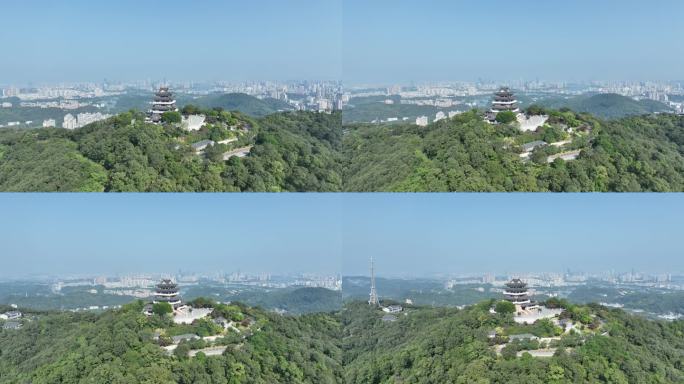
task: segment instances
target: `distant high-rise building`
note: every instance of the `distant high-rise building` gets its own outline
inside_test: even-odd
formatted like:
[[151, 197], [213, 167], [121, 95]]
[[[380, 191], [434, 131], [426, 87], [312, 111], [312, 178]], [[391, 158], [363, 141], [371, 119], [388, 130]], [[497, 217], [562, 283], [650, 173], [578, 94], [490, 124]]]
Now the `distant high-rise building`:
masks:
[[77, 128], [77, 118], [72, 115], [72, 114], [68, 114], [64, 116], [63, 121], [62, 127], [66, 129], [73, 129]]
[[370, 266], [371, 268], [371, 285], [369, 299], [368, 303], [375, 306], [379, 305], [379, 302], [376, 289], [375, 281], [374, 268], [374, 264], [372, 256], [371, 258]]

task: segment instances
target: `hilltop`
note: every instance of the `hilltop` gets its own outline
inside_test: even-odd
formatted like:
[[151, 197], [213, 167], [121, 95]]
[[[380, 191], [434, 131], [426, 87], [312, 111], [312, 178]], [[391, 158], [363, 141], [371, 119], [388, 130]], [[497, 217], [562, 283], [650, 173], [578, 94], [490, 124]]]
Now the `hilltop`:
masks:
[[351, 301], [338, 312], [285, 316], [237, 303], [221, 304], [199, 298], [190, 303], [196, 308], [213, 307], [211, 314], [190, 324], [177, 324], [167, 315], [143, 315], [143, 302], [134, 302], [102, 313], [42, 312], [24, 311], [21, 329], [0, 329], [0, 383], [96, 382], [119, 383], [325, 383], [567, 383], [586, 382], [609, 383], [678, 383], [684, 381], [684, 321], [653, 321], [596, 305], [577, 305], [553, 298], [544, 303], [550, 308], [557, 308], [555, 317], [530, 324], [515, 323], [513, 314], [503, 311], [495, 300], [487, 300], [461, 309], [407, 305], [397, 313], [391, 315], [364, 302]]
[[[340, 141], [340, 116], [307, 112], [278, 113], [257, 119], [219, 109], [204, 110], [193, 107], [186, 110], [206, 115], [206, 124], [199, 131], [185, 131], [176, 123], [157, 125], [145, 123], [143, 114], [133, 111], [74, 130], [56, 129], [6, 130], [0, 131], [0, 190], [9, 191], [320, 191], [339, 190], [341, 186], [335, 150]], [[202, 146], [202, 140], [210, 140], [209, 145]]]
[[670, 114], [636, 116], [605, 121], [590, 114], [565, 110], [548, 110], [531, 105], [532, 114], [545, 122], [535, 130], [522, 130], [516, 121], [499, 124], [488, 124], [477, 111], [471, 111], [421, 127], [411, 124], [342, 124], [342, 113], [280, 112], [257, 118], [226, 110], [185, 106], [184, 115], [203, 114], [207, 120], [199, 131], [185, 131], [179, 121], [157, 125], [144, 123], [144, 114], [132, 111], [74, 130], [48, 128], [0, 131], [0, 191], [268, 191], [549, 191], [556, 192], [599, 191], [603, 192], [684, 191], [684, 117]]
[[[284, 382], [293, 383], [336, 383], [342, 381], [341, 352], [338, 345], [339, 325], [331, 315], [321, 314], [297, 316], [283, 316], [235, 303], [228, 305], [212, 304], [215, 308], [210, 318], [197, 320], [191, 325], [176, 324], [167, 316], [154, 315], [146, 316], [142, 314], [143, 302], [134, 302], [118, 310], [111, 310], [101, 314], [52, 312], [26, 313], [20, 330], [0, 330], [0, 383], [74, 383], [81, 382], [104, 383], [220, 383], [224, 384]], [[207, 304], [206, 300], [197, 300], [196, 304]]]
[[590, 115], [566, 111], [545, 110], [534, 107], [539, 114], [545, 113], [549, 115], [547, 122], [535, 131], [520, 131], [516, 123], [492, 125], [484, 122], [476, 110], [421, 127], [412, 124], [378, 125], [359, 124], [347, 125], [344, 140], [344, 188], [348, 191], [637, 191], [684, 191], [684, 116], [654, 115], [604, 121]]
[[390, 317], [383, 312], [360, 302], [350, 303], [341, 314], [343, 341], [345, 382], [350, 384], [373, 383], [563, 383], [591, 382], [600, 383], [676, 383], [684, 381], [684, 369], [682, 358], [684, 350], [684, 322], [665, 323], [646, 320], [626, 314], [620, 310], [609, 310], [599, 306], [577, 306], [559, 300], [552, 303], [565, 308], [558, 319], [539, 320], [532, 325], [515, 324], [512, 314], [492, 313], [493, 300], [462, 309], [407, 306], [403, 312]]

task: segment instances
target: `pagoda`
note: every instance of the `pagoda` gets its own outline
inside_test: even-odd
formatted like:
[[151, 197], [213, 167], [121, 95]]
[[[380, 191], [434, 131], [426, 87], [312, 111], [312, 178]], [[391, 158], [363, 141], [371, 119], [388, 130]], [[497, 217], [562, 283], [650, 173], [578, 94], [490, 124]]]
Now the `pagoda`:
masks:
[[162, 279], [161, 282], [156, 285], [155, 296], [153, 302], [154, 304], [158, 303], [163, 302], [169, 303], [175, 311], [182, 307], [182, 303], [181, 298], [179, 292], [178, 285], [170, 279]]
[[530, 295], [528, 290], [527, 283], [526, 283], [520, 279], [515, 278], [507, 283], [504, 292], [504, 296], [506, 300], [514, 304], [516, 308], [516, 312], [521, 312], [538, 307], [536, 303], [530, 299]]
[[515, 97], [514, 93], [507, 87], [501, 87], [494, 95], [491, 108], [487, 113], [488, 120], [493, 121], [495, 120], [496, 116], [499, 112], [508, 111], [515, 113], [519, 113], [520, 111], [517, 99]]
[[154, 123], [160, 123], [162, 115], [166, 112], [175, 112], [179, 110], [176, 105], [176, 101], [172, 92], [170, 92], [169, 88], [161, 86], [156, 93], [150, 110], [148, 120]]

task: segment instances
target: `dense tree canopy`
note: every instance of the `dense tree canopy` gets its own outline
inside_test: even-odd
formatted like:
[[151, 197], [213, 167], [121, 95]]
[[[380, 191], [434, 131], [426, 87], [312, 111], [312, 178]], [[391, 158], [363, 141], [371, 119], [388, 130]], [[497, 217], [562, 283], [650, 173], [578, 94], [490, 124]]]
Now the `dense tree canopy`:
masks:
[[462, 310], [443, 308], [411, 308], [394, 322], [381, 321], [382, 312], [363, 303], [352, 304], [341, 314], [344, 336], [343, 340], [345, 376], [347, 383], [501, 383], [678, 383], [684, 381], [684, 322], [653, 322], [629, 315], [619, 310], [608, 310], [598, 307], [573, 307], [573, 311], [582, 312], [605, 323], [605, 332], [594, 332], [586, 325], [586, 337], [570, 333], [562, 337], [555, 355], [549, 358], [534, 358], [523, 353], [521, 357], [516, 357], [516, 351], [539, 347], [537, 342], [508, 344], [497, 356], [494, 345], [500, 340], [488, 338], [488, 333], [495, 330], [508, 334], [531, 333], [541, 336], [553, 336], [556, 330], [545, 320], [529, 326], [514, 325], [511, 315], [493, 314], [489, 312], [490, 302], [485, 302]]
[[[199, 297], [191, 303], [198, 308], [211, 306], [215, 308], [214, 318], [226, 318], [242, 329], [244, 337], [231, 331], [216, 342], [228, 347], [220, 356], [206, 356], [201, 352], [193, 357], [188, 355], [189, 350], [205, 348], [207, 342], [199, 339], [180, 342], [172, 354], [161, 348], [170, 344], [172, 336], [193, 333], [203, 337], [223, 330], [209, 319], [198, 320], [190, 325], [176, 325], [169, 317], [143, 316], [143, 302], [135, 302], [101, 314], [61, 312], [27, 312], [21, 330], [0, 330], [0, 383], [340, 383], [558, 383], [681, 383], [684, 378], [684, 322], [653, 321], [595, 305], [579, 306], [555, 298], [548, 305], [565, 308], [560, 318], [575, 320], [578, 331], [565, 332], [547, 319], [531, 325], [516, 324], [511, 314], [489, 312], [496, 301], [490, 300], [462, 309], [409, 306], [391, 322], [383, 320], [384, 312], [363, 302], [349, 302], [337, 313], [283, 316], [235, 303], [221, 304]], [[510, 342], [509, 335], [525, 333], [541, 337], [555, 337], [553, 357], [534, 358], [523, 351], [541, 347], [536, 340]], [[508, 342], [498, 353], [496, 347]]]
[[[187, 132], [179, 128], [177, 124], [154, 125], [145, 123], [143, 114], [125, 113], [111, 119], [71, 131], [60, 129], [42, 129], [18, 131], [7, 130], [0, 132], [0, 190], [17, 191], [329, 191], [342, 189], [337, 150], [341, 141], [340, 114], [298, 113], [284, 113], [271, 115], [256, 121], [239, 114], [216, 110], [205, 111], [208, 124], [199, 131]], [[194, 153], [189, 144], [206, 139], [217, 141], [233, 137], [239, 140], [227, 144], [217, 144], [200, 154]], [[243, 158], [233, 157], [224, 162], [223, 152], [253, 144], [249, 156]]]
[[[552, 111], [549, 121], [552, 125], [535, 132], [523, 133], [513, 127], [486, 124], [477, 113], [471, 112], [421, 128], [414, 125], [391, 125], [379, 126], [361, 125], [349, 126], [343, 146], [345, 153], [344, 188], [351, 191], [684, 191], [684, 117], [669, 115], [634, 117], [613, 121], [599, 121], [588, 115], [578, 115], [569, 111]], [[522, 161], [519, 155], [520, 145], [537, 140], [555, 141], [564, 139], [564, 134], [558, 127], [569, 127], [577, 131], [586, 127], [590, 129], [587, 133], [577, 134], [567, 146], [567, 150], [581, 150], [577, 160], [566, 161], [559, 159], [547, 164], [547, 157], [561, 151], [558, 147], [548, 146], [534, 150], [529, 161]]]
[[[258, 329], [243, 338], [223, 339], [228, 348], [223, 355], [208, 357], [201, 354], [191, 359], [183, 352], [202, 345], [201, 339], [190, 343], [182, 342], [173, 354], [166, 354], [160, 346], [165, 344], [164, 340], [157, 341], [153, 338], [155, 330], [170, 326], [169, 318], [147, 317], [142, 314], [142, 303], [133, 303], [120, 310], [107, 312], [101, 315], [82, 313], [29, 313], [30, 319], [21, 330], [4, 331], [0, 329], [0, 383], [193, 383], [230, 384], [253, 383], [337, 383], [341, 381], [341, 352], [338, 345], [339, 324], [331, 315], [317, 314], [294, 317], [282, 316], [238, 305], [238, 310], [257, 320]], [[178, 328], [175, 333], [198, 332], [201, 323], [186, 329]], [[206, 322], [207, 326], [215, 326], [210, 322]]]
[[[522, 132], [515, 127], [517, 123], [493, 125], [484, 122], [480, 114], [473, 111], [423, 127], [407, 124], [342, 126], [340, 113], [285, 112], [273, 114], [255, 120], [235, 112], [186, 106], [182, 113], [204, 113], [208, 122], [200, 131], [186, 132], [177, 122], [160, 125], [145, 124], [142, 114], [128, 113], [72, 131], [62, 129], [0, 130], [0, 190], [11, 191], [388, 191], [684, 191], [684, 116], [652, 115], [604, 121], [585, 114], [532, 107], [532, 112], [549, 114], [548, 123], [533, 132]], [[201, 140], [213, 140], [216, 144], [196, 153], [190, 145]], [[553, 144], [537, 147], [521, 159], [524, 144], [538, 141]], [[246, 157], [226, 156], [231, 150], [251, 146]], [[575, 160], [558, 158], [567, 152], [577, 156]]]

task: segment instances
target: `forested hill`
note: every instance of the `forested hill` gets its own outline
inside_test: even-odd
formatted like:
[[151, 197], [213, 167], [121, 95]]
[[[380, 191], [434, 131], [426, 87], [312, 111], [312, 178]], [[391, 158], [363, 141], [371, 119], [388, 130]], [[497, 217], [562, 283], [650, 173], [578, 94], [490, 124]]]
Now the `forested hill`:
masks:
[[[539, 321], [533, 325], [516, 325], [511, 314], [492, 314], [489, 310], [493, 302], [485, 302], [462, 310], [445, 308], [409, 307], [393, 321], [388, 321], [385, 313], [363, 302], [349, 304], [341, 316], [344, 337], [343, 342], [345, 375], [347, 384], [386, 383], [526, 384], [563, 383], [684, 383], [684, 322], [655, 322], [629, 315], [620, 310], [608, 310], [602, 307], [567, 305], [561, 316], [572, 328], [561, 328], [549, 320]], [[511, 335], [531, 334], [541, 339], [512, 341]], [[552, 353], [550, 357], [531, 357], [536, 351]]]
[[[332, 315], [318, 314], [298, 316], [282, 316], [238, 304], [218, 305], [208, 319], [197, 320], [191, 325], [174, 324], [168, 315], [153, 315], [149, 317], [142, 314], [143, 303], [133, 303], [115, 311], [109, 311], [102, 314], [82, 313], [26, 313], [20, 330], [0, 330], [0, 383], [52, 383], [165, 384], [172, 383], [187, 384], [298, 383], [325, 384], [340, 383], [342, 378], [341, 351], [338, 345], [340, 325]], [[189, 334], [205, 338], [175, 342], [172, 337]], [[224, 316], [233, 324], [224, 328], [213, 321]], [[168, 352], [162, 349], [175, 343], [176, 348]], [[224, 351], [213, 356], [207, 355], [216, 350]], [[200, 351], [195, 355], [190, 351]]]
[[41, 312], [25, 311], [21, 329], [0, 327], [0, 384], [19, 383], [148, 383], [212, 384], [321, 383], [377, 384], [384, 383], [510, 383], [514, 384], [569, 383], [681, 383], [684, 379], [684, 322], [652, 321], [595, 305], [579, 306], [555, 299], [548, 300], [549, 307], [561, 308], [559, 318], [542, 320], [530, 325], [516, 324], [501, 302], [490, 300], [463, 309], [405, 306], [402, 312], [390, 315], [364, 302], [349, 302], [340, 312], [284, 316], [239, 304], [220, 304], [199, 297], [191, 303], [197, 310], [210, 305], [214, 309], [207, 317], [187, 325], [175, 324], [164, 311], [148, 316], [142, 314], [143, 302], [136, 302], [103, 313]]
[[638, 100], [616, 94], [598, 94], [589, 96], [584, 95], [574, 97], [567, 99], [546, 99], [539, 102], [547, 107], [555, 109], [566, 108], [579, 112], [585, 112], [601, 118], [611, 119], [637, 115], [649, 114], [659, 112], [669, 112], [672, 110], [667, 105], [657, 101], [651, 100]]
[[[340, 190], [342, 183], [339, 170], [338, 148], [341, 142], [340, 115], [302, 112], [278, 113], [258, 119], [249, 118], [236, 112], [227, 112], [219, 109], [201, 110], [190, 108], [193, 113], [206, 113], [208, 124], [199, 131], [187, 132], [171, 122], [163, 125], [144, 124], [144, 115], [135, 112], [123, 113], [113, 118], [71, 131], [62, 129], [8, 130], [0, 131], [0, 190], [7, 191], [321, 191]], [[192, 149], [191, 144], [209, 139], [218, 143], [200, 153]], [[236, 149], [249, 147], [247, 158], [234, 156], [224, 161], [224, 154]], [[217, 142], [231, 140], [223, 145]]]
[[200, 97], [192, 100], [192, 103], [205, 108], [220, 108], [226, 110], [236, 110], [247, 115], [257, 117], [261, 117], [281, 111], [289, 111], [293, 108], [287, 103], [276, 99], [270, 98], [261, 99], [242, 93], [231, 93], [227, 94], [214, 94]]
[[[208, 123], [199, 131], [188, 132], [172, 121], [162, 125], [145, 124], [143, 114], [131, 112], [72, 131], [62, 129], [0, 130], [0, 191], [397, 191], [684, 191], [684, 117], [667, 114], [638, 116], [606, 121], [567, 110], [544, 110], [536, 106], [534, 113], [550, 114], [549, 121], [535, 132], [520, 132], [516, 122], [490, 125], [476, 112], [472, 111], [422, 127], [411, 124], [381, 125], [355, 124], [342, 126], [341, 113], [283, 112], [256, 119], [219, 109], [206, 110], [185, 107], [185, 113], [206, 113]], [[200, 151], [191, 147], [202, 140], [214, 140], [217, 144]], [[244, 157], [230, 155], [239, 151]]]
[[[656, 115], [625, 118], [619, 120], [603, 121], [586, 114], [579, 114], [569, 111], [545, 111], [551, 114], [550, 121], [536, 132], [521, 133], [513, 124], [491, 125], [482, 121], [478, 113], [470, 112], [423, 127], [412, 125], [349, 125], [344, 140], [344, 189], [350, 191], [684, 191], [684, 116]], [[536, 141], [558, 144], [535, 148], [526, 159], [521, 157], [524, 144]], [[574, 160], [552, 159], [565, 154], [578, 155]]]

